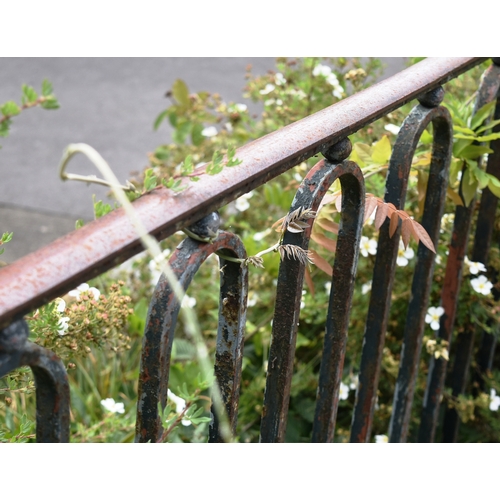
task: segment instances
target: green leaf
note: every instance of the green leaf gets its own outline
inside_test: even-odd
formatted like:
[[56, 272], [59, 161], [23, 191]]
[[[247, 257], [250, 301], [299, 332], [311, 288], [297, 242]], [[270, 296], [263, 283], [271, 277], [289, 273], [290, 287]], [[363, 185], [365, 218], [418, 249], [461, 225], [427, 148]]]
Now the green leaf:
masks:
[[177, 179], [172, 185], [170, 188], [171, 189], [175, 192], [180, 192], [184, 191], [187, 187], [188, 186], [182, 185], [182, 181], [181, 179]]
[[157, 130], [160, 125], [167, 116], [168, 116], [169, 112], [168, 110], [165, 110], [159, 114], [156, 119], [153, 125], [153, 129], [156, 130]]
[[6, 243], [11, 241], [13, 236], [13, 232], [9, 232], [11, 233], [3, 233], [1, 240], [2, 243]]
[[9, 133], [9, 128], [12, 120], [8, 119], [0, 123], [0, 137], [7, 137]]
[[489, 174], [485, 174], [489, 177], [488, 188], [496, 197], [500, 198], [500, 180], [499, 180], [495, 177]]
[[471, 119], [471, 123], [470, 127], [474, 130], [480, 126], [485, 120], [489, 116], [490, 116], [496, 104], [495, 99], [482, 107], [473, 115]]
[[17, 104], [13, 101], [8, 101], [0, 107], [0, 110], [4, 116], [14, 116], [18, 115], [21, 111], [21, 110]]
[[[359, 159], [363, 165], [360, 164], [360, 167], [365, 166], [371, 163], [372, 148], [366, 144], [359, 142], [353, 144], [353, 153], [355, 152]], [[355, 161], [357, 160], [352, 160]]]
[[457, 158], [461, 158], [461, 153], [463, 149], [471, 144], [472, 144], [473, 140], [469, 140], [461, 139], [457, 141], [456, 141], [453, 146], [453, 156]]
[[477, 137], [477, 141], [482, 142], [488, 142], [494, 140], [500, 139], [500, 132], [496, 132], [498, 133], [487, 134], [489, 135], [479, 136]]
[[487, 186], [489, 182], [489, 178], [487, 174], [482, 170], [478, 168], [477, 168], [473, 170], [473, 174], [477, 180], [479, 189], [483, 189]]
[[460, 133], [466, 134], [471, 136], [475, 136], [475, 132], [469, 128], [465, 127], [457, 126], [458, 125], [453, 125], [453, 131]]
[[58, 109], [60, 106], [56, 98], [54, 97], [49, 96], [47, 99], [41, 102], [41, 107], [45, 109]]
[[84, 226], [85, 223], [84, 223], [83, 219], [78, 219], [75, 223], [75, 229], [78, 229]]
[[193, 145], [198, 146], [199, 146], [204, 142], [205, 138], [202, 134], [204, 127], [203, 125], [199, 123], [195, 123], [191, 131], [191, 137]]
[[429, 131], [425, 130], [424, 130], [420, 138], [420, 142], [423, 144], [431, 144], [433, 141], [433, 136]]
[[476, 140], [476, 136], [474, 135], [470, 135], [459, 133], [455, 134], [452, 136], [456, 139], [461, 139], [472, 140], [470, 141]]
[[464, 158], [473, 160], [478, 158], [484, 154], [488, 154], [494, 152], [490, 148], [483, 146], [472, 145], [468, 145], [461, 151], [460, 156]]
[[[172, 126], [173, 127], [177, 127], [178, 117], [175, 111], [169, 111], [168, 116], [169, 121]], [[172, 108], [176, 110], [177, 108], [175, 105], [168, 109], [171, 110]]]
[[480, 134], [486, 130], [490, 129], [494, 127], [499, 124], [500, 124], [500, 119], [496, 119], [498, 120], [493, 120], [491, 121], [487, 124], [477, 129], [476, 134]]
[[189, 107], [189, 93], [188, 88], [184, 81], [178, 78], [173, 84], [172, 89], [172, 94], [176, 101], [184, 107]]
[[372, 158], [373, 162], [380, 165], [384, 165], [388, 162], [391, 155], [391, 146], [390, 141], [385, 134], [372, 148]]
[[167, 147], [163, 146], [159, 146], [154, 152], [154, 156], [159, 160], [164, 162], [165, 161], [169, 159], [170, 155], [170, 153]]
[[206, 173], [210, 175], [214, 175], [218, 173], [223, 170], [223, 164], [222, 162], [223, 156], [220, 150], [215, 150], [213, 154], [212, 161], [211, 163], [207, 165], [206, 169]]
[[97, 219], [107, 214], [112, 211], [112, 207], [108, 204], [104, 203], [103, 202], [99, 200], [100, 201], [94, 202], [94, 211], [95, 219]]
[[23, 104], [35, 102], [38, 98], [38, 94], [37, 93], [33, 88], [33, 87], [23, 84], [22, 87], [22, 102]]
[[193, 125], [190, 121], [185, 121], [178, 124], [174, 131], [173, 130], [172, 139], [178, 144], [184, 144], [186, 141], [186, 139], [190, 132]]
[[43, 96], [47, 96], [51, 95], [53, 91], [52, 84], [46, 79], [44, 79], [42, 83], [42, 94]]
[[144, 182], [144, 187], [145, 191], [149, 191], [153, 189], [157, 186], [157, 178], [154, 174], [154, 173], [153, 169], [148, 169], [145, 171]]
[[181, 166], [181, 174], [185, 176], [191, 174], [194, 170], [194, 166], [193, 162], [192, 155], [188, 155], [185, 159]]
[[475, 196], [478, 187], [478, 183], [475, 177], [470, 173], [470, 169], [466, 169], [463, 175], [462, 184], [461, 183], [462, 191], [462, 195], [464, 202], [464, 206], [468, 207]]

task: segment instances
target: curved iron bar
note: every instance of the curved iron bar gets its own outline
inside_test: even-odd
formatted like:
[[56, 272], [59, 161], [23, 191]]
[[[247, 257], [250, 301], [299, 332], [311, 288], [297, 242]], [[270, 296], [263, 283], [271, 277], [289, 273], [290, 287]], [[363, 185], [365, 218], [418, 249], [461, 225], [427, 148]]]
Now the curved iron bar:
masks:
[[[136, 442], [155, 442], [160, 438], [163, 429], [158, 413], [158, 402], [164, 409], [166, 405], [172, 345], [180, 304], [166, 279], [162, 274], [154, 291], [149, 308], [144, 335], [140, 369], [136, 429]], [[246, 267], [220, 257], [221, 278], [219, 312], [219, 321], [215, 360], [215, 373], [226, 408], [231, 429], [234, 433], [236, 424], [239, 395], [248, 285], [248, 273]], [[240, 239], [232, 233], [221, 231], [213, 242], [203, 243], [187, 237], [176, 249], [169, 262], [181, 286], [186, 290], [202, 263], [213, 253], [226, 253], [229, 257], [246, 258], [246, 253]], [[209, 434], [211, 442], [221, 441], [216, 420], [211, 423]], [[212, 414], [217, 414], [212, 407]]]
[[[290, 214], [300, 207], [316, 211], [328, 189], [336, 179], [340, 179], [343, 190], [343, 208], [337, 243], [337, 255], [335, 259], [323, 358], [320, 376], [318, 403], [315, 420], [315, 438], [326, 440], [329, 433], [333, 433], [333, 425], [336, 414], [336, 404], [343, 362], [349, 312], [359, 249], [359, 241], [364, 211], [364, 179], [361, 171], [355, 162], [341, 161], [350, 154], [350, 141], [346, 139], [332, 148], [331, 153], [324, 153], [330, 160], [322, 160], [313, 167], [301, 184], [290, 209]], [[279, 271], [266, 385], [261, 425], [260, 442], [283, 442], [285, 435], [290, 391], [305, 265], [297, 260], [286, 258], [281, 262]], [[302, 233], [285, 232], [283, 245], [296, 245], [307, 251], [312, 227], [311, 223]], [[326, 379], [334, 372], [333, 380]]]
[[[498, 199], [489, 189], [485, 188], [482, 193], [479, 207], [473, 248], [471, 260], [487, 265], [493, 230]], [[454, 361], [451, 376], [452, 396], [456, 397], [465, 392], [473, 351], [476, 326], [469, 323], [457, 338]], [[494, 119], [500, 119], [500, 60], [496, 59], [485, 75], [483, 83], [486, 87], [484, 93], [483, 101], [477, 104], [477, 110], [480, 106], [497, 98]], [[454, 408], [446, 408], [443, 426], [443, 434], [442, 438], [444, 442], [457, 442], [460, 421], [458, 414]], [[478, 377], [480, 385], [482, 385], [482, 375], [487, 368], [492, 357], [496, 343], [492, 335], [483, 333], [482, 342], [478, 367], [482, 372]], [[500, 139], [490, 142], [490, 147], [494, 151], [488, 155], [486, 172], [500, 179]], [[493, 129], [498, 132], [500, 128], [498, 126]]]
[[[435, 255], [420, 242], [417, 253], [417, 260], [411, 290], [411, 297], [408, 309], [401, 352], [400, 365], [394, 393], [393, 406], [389, 429], [389, 442], [405, 442], [407, 437], [424, 329], [425, 325], [424, 321], [427, 309], [431, 288], [435, 259]], [[442, 107], [430, 108], [436, 114], [431, 118], [432, 112], [427, 115], [430, 119], [427, 123], [432, 121], [434, 138], [431, 161], [422, 224], [436, 247], [438, 242], [441, 222], [445, 202], [453, 144], [453, 138], [452, 119], [447, 109]], [[445, 92], [441, 90], [441, 100]]]
[[68, 378], [63, 363], [54, 353], [27, 340], [29, 335], [29, 328], [25, 320], [21, 319], [14, 322], [0, 332], [0, 377], [21, 366], [30, 366], [34, 375], [36, 391], [36, 442], [52, 443], [69, 442], [69, 422], [70, 394]]
[[[351, 429], [350, 442], [368, 442], [370, 439], [385, 337], [387, 326], [401, 230], [399, 224], [393, 236], [389, 236], [389, 220], [386, 220], [380, 229], [372, 283], [372, 287], [363, 343], [358, 385]], [[434, 140], [431, 171], [442, 167], [446, 156], [451, 154], [451, 129], [449, 113], [444, 107], [429, 107], [419, 104], [412, 111], [405, 120], [396, 139], [389, 165], [384, 201], [402, 209], [406, 200], [407, 185], [411, 163], [421, 135], [427, 126], [432, 122], [434, 126]], [[425, 102], [436, 106], [442, 98], [442, 88], [430, 92]], [[427, 199], [434, 199], [431, 190], [433, 184], [429, 181], [427, 192]], [[426, 253], [426, 262], [430, 257]]]
[[[452, 333], [456, 315], [458, 302], [458, 296], [462, 281], [464, 259], [473, 215], [476, 204], [472, 200], [468, 207], [458, 205], [455, 210], [454, 225], [441, 296], [441, 304], [444, 309], [444, 313], [440, 319], [440, 326], [437, 336], [451, 347]], [[437, 358], [431, 357], [426, 388], [421, 416], [418, 438], [418, 442], [433, 442], [438, 424], [439, 413], [448, 363], [446, 359], [442, 357]], [[500, 67], [492, 65], [485, 72], [478, 91], [474, 113], [488, 103], [496, 99], [500, 86]], [[483, 207], [484, 215], [478, 218], [478, 227], [484, 223], [490, 210], [495, 214], [495, 209]], [[492, 347], [485, 346], [486, 365], [490, 363]], [[494, 335], [486, 335], [486, 340], [494, 339]], [[496, 164], [500, 166], [500, 159]], [[499, 154], [500, 148], [498, 148], [497, 155]], [[496, 172], [497, 178], [500, 172]]]

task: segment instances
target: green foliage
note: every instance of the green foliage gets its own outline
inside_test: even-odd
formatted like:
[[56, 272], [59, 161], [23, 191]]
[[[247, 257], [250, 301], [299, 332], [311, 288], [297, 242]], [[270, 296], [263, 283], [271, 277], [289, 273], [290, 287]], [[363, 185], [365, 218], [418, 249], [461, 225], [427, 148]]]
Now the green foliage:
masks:
[[[216, 175], [228, 168], [238, 168], [237, 147], [328, 106], [369, 85], [377, 77], [380, 64], [373, 60], [362, 66], [359, 60], [306, 58], [297, 60], [280, 58], [274, 71], [256, 76], [248, 72], [244, 98], [253, 100], [262, 111], [259, 116], [251, 114], [244, 103], [226, 103], [220, 95], [206, 92], [191, 93], [185, 83], [177, 79], [168, 95], [172, 103], [155, 118], [154, 130], [172, 127], [174, 143], [161, 145], [149, 154], [149, 164], [140, 183], [143, 194], [162, 184], [178, 194], [203, 175]], [[119, 279], [124, 282], [111, 304], [122, 313], [106, 309], [87, 292], [87, 300], [71, 302], [61, 313], [56, 302], [39, 310], [32, 321], [33, 338], [57, 352], [70, 369], [72, 408], [71, 434], [73, 442], [133, 441], [141, 342], [151, 293], [159, 275], [156, 263], [143, 254], [99, 279], [100, 289], [107, 290]], [[261, 255], [264, 268], [252, 267], [249, 273], [249, 295], [237, 432], [238, 442], [258, 442], [280, 257], [269, 251], [280, 237], [272, 225], [287, 213], [300, 182], [318, 159], [313, 157], [220, 210], [224, 226], [241, 237], [249, 256]], [[436, 253], [436, 264], [429, 306], [439, 305], [456, 205], [463, 202], [458, 194], [460, 172], [463, 168], [462, 193], [468, 204], [485, 187], [500, 193], [500, 181], [485, 173], [482, 157], [490, 152], [489, 145], [497, 120], [491, 119], [491, 107], [486, 106], [472, 118], [472, 105], [466, 101], [476, 88], [483, 66], [447, 83], [445, 102], [454, 118], [454, 143], [450, 185]], [[330, 289], [330, 277], [317, 266], [308, 266], [308, 280], [302, 298], [286, 441], [305, 442], [310, 440]], [[159, 408], [165, 432], [163, 442], [206, 442], [208, 433], [211, 380], [201, 380], [196, 346], [186, 332], [183, 320], [179, 318], [173, 344], [167, 405]], [[499, 309], [491, 293], [484, 294], [474, 289], [474, 266], [466, 263], [454, 335], [449, 345], [439, 340], [431, 326], [426, 327], [408, 439], [415, 442], [431, 358], [452, 355], [457, 338], [472, 320], [488, 334], [497, 335]], [[390, 316], [387, 328], [372, 434], [387, 434], [401, 353], [402, 327], [405, 323], [415, 262], [415, 245], [399, 251]], [[375, 256], [368, 252], [360, 256], [349, 329], [335, 437], [337, 442], [348, 442]], [[364, 171], [367, 191], [380, 199], [384, 194], [386, 173], [395, 138], [387, 124], [399, 127], [414, 103], [410, 103], [351, 136], [353, 151], [350, 159], [357, 162]], [[35, 416], [32, 380], [29, 371], [19, 370], [3, 379], [0, 395], [0, 418], [6, 417], [2, 440], [33, 439], [23, 415]], [[219, 291], [219, 266], [216, 258], [206, 260], [187, 292], [193, 302], [207, 348], [213, 357], [216, 345]], [[500, 425], [488, 394], [454, 398], [447, 392], [441, 405], [455, 408], [462, 420], [460, 441], [499, 441]], [[431, 159], [432, 127], [420, 139], [410, 174], [405, 211], [420, 221]], [[336, 239], [335, 225], [341, 219], [334, 202], [324, 205], [314, 227], [334, 244]], [[333, 250], [315, 235], [310, 246], [331, 266], [334, 258]], [[106, 411], [101, 401], [112, 396], [124, 403], [124, 414]], [[487, 390], [500, 390], [500, 371], [488, 373], [483, 381]], [[377, 240], [377, 226], [368, 219], [362, 231], [368, 243]], [[492, 248], [487, 270], [500, 272], [500, 252]], [[184, 238], [177, 233], [162, 243], [165, 256]], [[108, 212], [112, 206], [95, 202], [96, 218]], [[60, 335], [62, 314], [69, 316], [67, 335]], [[337, 182], [326, 196], [331, 196], [341, 188]], [[42, 96], [52, 91], [42, 86]], [[116, 315], [120, 323], [109, 324]], [[123, 350], [117, 356], [112, 348]]]
[[10, 131], [10, 127], [12, 123], [12, 118], [19, 115], [24, 110], [33, 107], [40, 106], [45, 109], [55, 109], [59, 108], [59, 104], [53, 93], [51, 83], [45, 79], [42, 83], [42, 95], [40, 95], [30, 86], [23, 84], [22, 86], [21, 107], [14, 101], [8, 101], [0, 106], [0, 112], [2, 116], [0, 116], [0, 137], [7, 137]]
[[2, 245], [11, 241], [13, 234], [12, 232], [8, 233], [3, 233], [2, 237], [0, 239], [0, 255], [4, 252], [5, 248], [1, 248], [1, 244]]

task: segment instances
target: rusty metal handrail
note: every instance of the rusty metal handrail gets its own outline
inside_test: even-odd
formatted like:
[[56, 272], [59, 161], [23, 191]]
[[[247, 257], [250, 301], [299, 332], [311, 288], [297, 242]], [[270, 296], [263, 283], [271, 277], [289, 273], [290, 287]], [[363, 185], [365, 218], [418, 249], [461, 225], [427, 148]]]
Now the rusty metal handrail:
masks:
[[[162, 187], [155, 189], [134, 202], [134, 207], [147, 230], [158, 239], [163, 239], [245, 193], [263, 184], [306, 159], [327, 149], [335, 143], [431, 89], [446, 82], [482, 62], [488, 58], [429, 58], [334, 105], [239, 148], [235, 154], [242, 162], [238, 167], [224, 170], [216, 176], [204, 176], [179, 196]], [[133, 226], [123, 211], [119, 209], [53, 242], [49, 245], [0, 269], [0, 328], [47, 302], [124, 261], [143, 249]]]

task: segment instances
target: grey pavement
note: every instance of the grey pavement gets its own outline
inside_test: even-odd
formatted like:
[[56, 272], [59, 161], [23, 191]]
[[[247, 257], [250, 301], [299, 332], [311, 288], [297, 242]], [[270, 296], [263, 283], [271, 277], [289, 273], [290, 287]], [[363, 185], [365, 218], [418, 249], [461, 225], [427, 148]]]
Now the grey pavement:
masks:
[[[170, 140], [170, 131], [165, 124], [156, 132], [152, 126], [157, 115], [170, 104], [164, 95], [178, 77], [183, 79], [191, 91], [205, 90], [220, 93], [226, 101], [246, 102], [252, 110], [252, 104], [242, 98], [245, 70], [248, 64], [252, 65], [254, 74], [261, 74], [274, 67], [275, 58], [0, 58], [0, 104], [10, 100], [20, 101], [21, 85], [25, 83], [39, 89], [44, 78], [52, 82], [55, 94], [61, 105], [60, 109], [53, 111], [38, 109], [27, 110], [14, 119], [9, 137], [0, 139], [0, 233], [14, 231], [14, 239], [5, 246], [5, 253], [0, 256], [0, 261], [11, 262], [72, 231], [77, 219], [91, 220], [93, 216], [92, 193], [99, 199], [106, 198], [107, 188], [76, 182], [64, 182], [59, 179], [57, 170], [64, 148], [71, 143], [85, 142], [95, 148], [111, 166], [121, 182], [147, 167], [147, 153]], [[69, 172], [99, 175], [85, 157], [75, 157], [70, 164]], [[384, 78], [404, 68], [405, 58], [382, 58], [386, 66]]]

